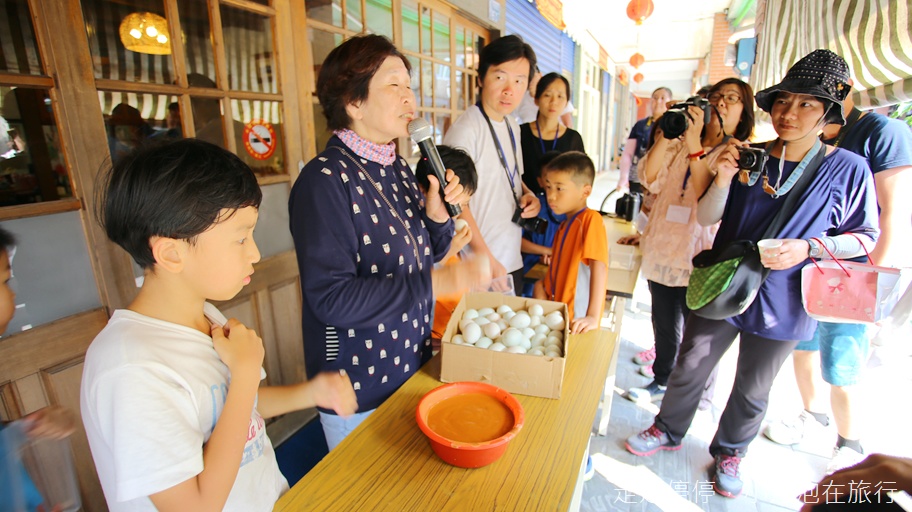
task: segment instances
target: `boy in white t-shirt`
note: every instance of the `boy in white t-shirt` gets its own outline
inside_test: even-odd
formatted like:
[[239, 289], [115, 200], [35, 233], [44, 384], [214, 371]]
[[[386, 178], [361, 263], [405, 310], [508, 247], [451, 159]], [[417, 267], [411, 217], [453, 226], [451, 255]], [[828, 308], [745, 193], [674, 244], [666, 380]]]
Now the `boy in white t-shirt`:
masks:
[[117, 310], [87, 351], [81, 388], [81, 412], [92, 454], [110, 511], [160, 510], [210, 510], [269, 511], [288, 485], [278, 468], [273, 448], [265, 432], [263, 418], [318, 405], [349, 416], [358, 406], [347, 376], [329, 372], [297, 385], [259, 388], [264, 350], [260, 337], [235, 319], [226, 320], [207, 300], [230, 300], [249, 282], [260, 255], [252, 236], [262, 195], [252, 170], [236, 156], [212, 144], [194, 139], [185, 139], [139, 150], [119, 160], [106, 177], [100, 215], [109, 238], [125, 249], [144, 270], [144, 285], [127, 309]]

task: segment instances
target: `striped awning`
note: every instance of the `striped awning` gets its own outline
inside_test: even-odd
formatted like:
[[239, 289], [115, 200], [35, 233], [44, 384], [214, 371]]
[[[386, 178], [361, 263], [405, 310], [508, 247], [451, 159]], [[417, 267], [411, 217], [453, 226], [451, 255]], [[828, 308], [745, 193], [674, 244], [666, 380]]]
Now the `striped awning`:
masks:
[[815, 49], [826, 48], [844, 57], [851, 68], [854, 81], [853, 91], [855, 103], [861, 108], [874, 108], [912, 100], [912, 38], [909, 15], [912, 10], [912, 0], [758, 0], [756, 30], [758, 41], [755, 64], [751, 76], [751, 85], [758, 91], [777, 83], [784, 77], [790, 66]]

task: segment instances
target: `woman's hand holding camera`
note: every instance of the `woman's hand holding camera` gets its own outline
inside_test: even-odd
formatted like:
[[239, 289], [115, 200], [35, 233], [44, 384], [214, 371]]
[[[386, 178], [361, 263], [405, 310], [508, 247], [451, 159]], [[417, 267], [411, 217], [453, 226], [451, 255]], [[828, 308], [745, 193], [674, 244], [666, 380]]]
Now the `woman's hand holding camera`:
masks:
[[692, 105], [688, 107], [688, 114], [689, 122], [687, 128], [684, 133], [684, 139], [688, 149], [691, 154], [697, 153], [702, 150], [701, 135], [704, 125], [704, 112], [700, 107]]
[[748, 144], [733, 138], [728, 140], [728, 145], [722, 149], [720, 156], [716, 159], [714, 167], [711, 169], [715, 174], [714, 184], [720, 188], [725, 188], [729, 187], [732, 181], [739, 171], [739, 154], [737, 148]]

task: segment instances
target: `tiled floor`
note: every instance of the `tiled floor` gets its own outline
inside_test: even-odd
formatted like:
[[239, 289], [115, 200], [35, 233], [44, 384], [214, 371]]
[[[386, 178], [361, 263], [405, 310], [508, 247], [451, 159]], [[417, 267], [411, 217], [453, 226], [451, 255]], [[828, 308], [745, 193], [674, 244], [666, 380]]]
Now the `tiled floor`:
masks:
[[[761, 435], [750, 445], [750, 452], [741, 465], [745, 485], [743, 494], [738, 499], [728, 499], [714, 494], [708, 481], [712, 460], [708, 452], [708, 445], [714, 434], [717, 420], [730, 391], [737, 357], [737, 342], [722, 360], [712, 411], [698, 412], [680, 451], [659, 453], [651, 457], [637, 457], [624, 450], [624, 440], [649, 426], [658, 408], [655, 404], [638, 405], [619, 396], [626, 388], [648, 384], [649, 379], [640, 376], [631, 357], [652, 344], [652, 330], [645, 282], [641, 282], [634, 299], [629, 301], [622, 329], [622, 341], [617, 370], [617, 387], [612, 405], [608, 436], [592, 438], [591, 445], [597, 475], [584, 486], [581, 511], [650, 511], [655, 510], [774, 511], [797, 510], [801, 504], [794, 498], [822, 477], [835, 442], [835, 428], [830, 426], [827, 436], [789, 447], [774, 444]], [[887, 365], [868, 371], [863, 387], [866, 398], [866, 434], [863, 439], [866, 450], [912, 457], [912, 437], [907, 434], [912, 423], [912, 401], [908, 398], [912, 387], [912, 350], [907, 332], [900, 343], [906, 345], [901, 353], [890, 358]], [[790, 416], [800, 411], [801, 405], [794, 378], [792, 363], [790, 357], [782, 368], [772, 390], [767, 422]]]

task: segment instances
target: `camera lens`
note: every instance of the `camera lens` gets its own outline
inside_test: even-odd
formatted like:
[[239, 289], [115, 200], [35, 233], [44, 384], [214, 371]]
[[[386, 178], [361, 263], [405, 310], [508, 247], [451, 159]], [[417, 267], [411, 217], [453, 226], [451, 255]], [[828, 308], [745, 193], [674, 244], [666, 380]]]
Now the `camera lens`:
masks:
[[687, 118], [683, 111], [679, 110], [669, 110], [664, 114], [660, 120], [660, 128], [662, 129], [664, 137], [668, 139], [675, 139], [685, 132], [687, 128]]
[[744, 169], [753, 168], [757, 162], [756, 157], [753, 153], [745, 152], [741, 154], [739, 160], [739, 167]]

